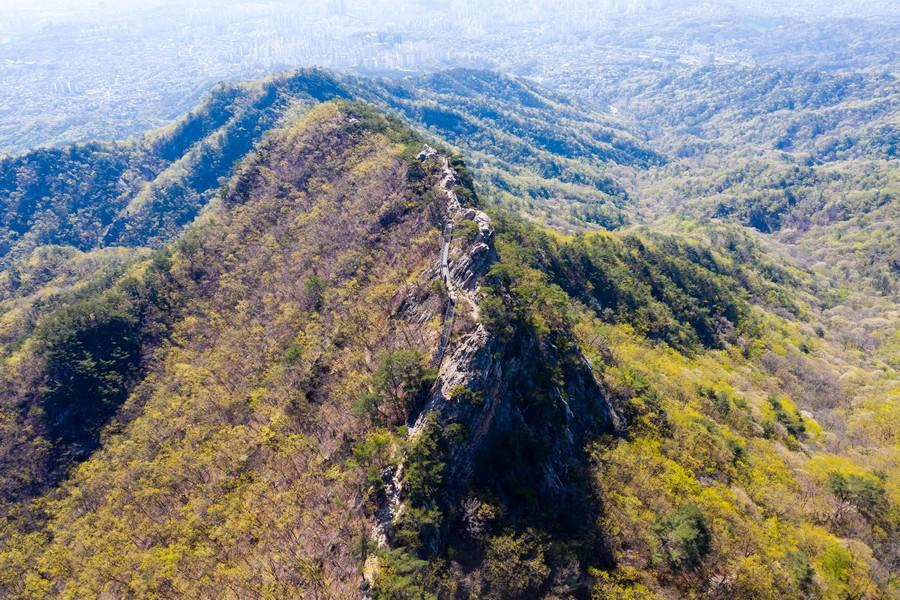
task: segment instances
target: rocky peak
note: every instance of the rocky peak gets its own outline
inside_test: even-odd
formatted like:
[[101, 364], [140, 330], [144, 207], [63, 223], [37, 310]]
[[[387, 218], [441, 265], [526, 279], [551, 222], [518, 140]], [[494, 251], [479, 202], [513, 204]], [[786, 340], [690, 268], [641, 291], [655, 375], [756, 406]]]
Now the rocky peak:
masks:
[[[509, 492], [502, 483], [492, 489], [486, 478], [491, 467], [485, 465], [493, 449], [511, 437], [540, 438], [550, 444], [544, 457], [531, 466], [531, 475], [538, 497], [549, 503], [565, 503], [572, 494], [591, 495], [586, 486], [572, 482], [580, 477], [587, 460], [583, 450], [587, 440], [601, 432], [615, 433], [621, 422], [605, 391], [595, 378], [590, 362], [579, 352], [542, 342], [526, 331], [519, 332], [514, 343], [497, 337], [486, 326], [481, 317], [485, 280], [499, 260], [491, 218], [478, 208], [463, 206], [454, 190], [458, 179], [447, 159], [426, 145], [417, 157], [422, 161], [437, 161], [443, 173], [440, 186], [444, 202], [441, 253], [434, 259], [446, 291], [441, 338], [431, 364], [438, 370], [435, 383], [419, 409], [410, 414], [408, 433], [410, 439], [428, 436], [436, 424], [441, 431], [466, 431], [465, 439], [449, 441], [445, 455], [446, 464], [440, 496], [445, 520], [466, 522], [454, 530], [480, 530], [473, 511], [484, 504], [483, 494], [501, 498]], [[409, 502], [404, 462], [384, 472], [385, 487], [381, 506], [376, 515], [375, 538], [380, 544], [392, 546], [401, 543], [393, 534], [405, 519], [405, 507]], [[534, 420], [522, 398], [533, 392], [540, 394], [554, 418]], [[536, 381], [536, 373], [550, 365], [562, 367], [562, 377], [550, 385]], [[437, 552], [445, 541], [438, 535], [428, 537], [431, 550]], [[578, 507], [590, 507], [593, 501], [577, 498]], [[369, 564], [369, 578], [374, 577], [378, 569]]]

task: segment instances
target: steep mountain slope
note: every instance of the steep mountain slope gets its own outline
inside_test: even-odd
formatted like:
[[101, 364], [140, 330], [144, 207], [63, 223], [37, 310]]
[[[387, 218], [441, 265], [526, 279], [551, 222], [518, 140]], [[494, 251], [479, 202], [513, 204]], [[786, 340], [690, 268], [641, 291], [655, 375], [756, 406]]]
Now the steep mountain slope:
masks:
[[[440, 171], [418, 166], [409, 132], [364, 108], [325, 104], [264, 144], [257, 158], [246, 162], [229, 193], [178, 245], [132, 265], [92, 302], [144, 288], [123, 310], [130, 315], [130, 336], [141, 336], [165, 324], [166, 336], [150, 340], [142, 372], [125, 383], [130, 393], [100, 451], [78, 469], [47, 509], [49, 527], [38, 533], [48, 545], [28, 578], [5, 577], [6, 593], [69, 596], [188, 595], [250, 597], [312, 585], [348, 596], [359, 585], [350, 542], [363, 534], [363, 504], [350, 450], [366, 428], [350, 414], [354, 399], [364, 395], [379, 362], [395, 348], [411, 345], [421, 352], [435, 348], [441, 299], [430, 285], [439, 248], [442, 207], [437, 200]], [[57, 336], [39, 333], [35, 349], [24, 347], [12, 361], [52, 362]], [[50, 327], [71, 329], [64, 337], [83, 337], [95, 324], [49, 318]], [[80, 407], [100, 399], [91, 393], [66, 399]], [[116, 366], [99, 361], [94, 366], [103, 381]], [[46, 398], [42, 399], [48, 426], [59, 425]], [[404, 302], [415, 302], [417, 315], [397, 316]], [[144, 319], [148, 303], [165, 315]], [[98, 425], [68, 420], [67, 429]]]
[[429, 149], [409, 128], [363, 105], [336, 101], [314, 105], [263, 138], [196, 222], [152, 254], [142, 247], [92, 250], [40, 247], [4, 278], [0, 388], [4, 526], [0, 534], [0, 586], [9, 597], [346, 597], [398, 598], [671, 597], [875, 597], [896, 595], [898, 490], [896, 419], [898, 338], [869, 353], [846, 353], [815, 311], [816, 280], [809, 272], [778, 264], [759, 244], [730, 226], [665, 235], [650, 230], [564, 235], [496, 208], [479, 207], [472, 176], [459, 158]]
[[[615, 102], [641, 122], [619, 121], [524, 81], [467, 69], [399, 80], [354, 79], [313, 70], [215, 89], [197, 110], [168, 128], [131, 142], [42, 150], [0, 162], [0, 595], [11, 597], [677, 598], [890, 598], [898, 596], [900, 348], [894, 95], [891, 76], [817, 74], [724, 67], [689, 71], [645, 86], [638, 72]], [[641, 130], [672, 159], [651, 150], [626, 130]]]
[[[366, 479], [361, 472], [389, 459], [403, 443], [384, 430], [418, 414], [426, 441], [444, 433], [431, 427], [433, 407], [475, 377], [492, 406], [453, 420], [457, 431], [479, 431], [465, 446], [445, 487], [452, 491], [472, 480], [473, 457], [500, 435], [521, 435], [522, 420], [542, 429], [545, 441], [556, 447], [553, 457], [522, 466], [524, 474], [555, 473], [543, 497], [587, 493], [568, 486], [567, 463], [583, 461], [579, 443], [516, 407], [526, 381], [533, 394], [562, 385], [581, 418], [573, 431], [611, 430], [612, 418], [586, 363], [566, 349], [541, 350], [537, 340], [507, 324], [527, 359], [518, 369], [512, 359], [489, 369], [482, 363], [507, 345], [490, 342], [478, 321], [477, 281], [496, 260], [487, 218], [459, 206], [448, 162], [437, 155], [419, 165], [410, 133], [363, 108], [331, 104], [312, 109], [301, 125], [277, 133], [243, 166], [220, 202], [178, 245], [95, 283], [90, 291], [54, 300], [57, 306], [8, 351], [4, 404], [11, 418], [25, 417], [34, 457], [18, 453], [32, 476], [8, 482], [6, 512], [27, 531], [40, 524], [40, 502], [27, 506], [27, 496], [56, 481], [60, 467], [91, 454], [102, 422], [118, 413], [101, 449], [76, 470], [47, 510], [48, 529], [7, 538], [7, 593], [74, 595], [168, 593], [211, 596], [226, 588], [237, 597], [317, 587], [347, 596], [360, 581], [347, 540], [368, 537]], [[482, 228], [459, 235], [451, 253], [454, 267], [443, 287], [436, 280], [441, 226], [452, 215], [464, 226], [474, 215]], [[10, 559], [36, 543], [49, 544], [24, 579]], [[224, 536], [253, 535], [260, 525], [270, 532], [268, 540], [229, 549]], [[160, 551], [186, 543], [179, 556], [168, 555], [177, 576], [159, 574]], [[420, 411], [414, 413], [420, 386], [437, 376], [442, 379]], [[457, 318], [440, 323], [447, 292], [459, 306]], [[219, 574], [213, 564], [255, 564], [270, 564], [263, 573], [229, 567]], [[11, 423], [3, 442], [20, 445], [21, 424]], [[338, 480], [310, 495], [306, 482]], [[60, 360], [74, 360], [76, 351], [85, 353], [72, 374]], [[231, 522], [238, 516], [253, 506], [252, 522]], [[452, 337], [455, 350], [442, 361], [442, 352]], [[571, 363], [552, 379], [540, 372], [561, 367]], [[287, 498], [296, 508], [293, 518], [283, 511]], [[348, 510], [357, 517], [335, 529]], [[102, 558], [110, 552], [119, 557], [114, 567]], [[425, 490], [403, 492], [419, 502]], [[426, 368], [425, 357], [433, 355], [436, 372]], [[360, 418], [347, 418], [354, 405], [360, 405]], [[210, 576], [192, 581], [194, 568]], [[133, 513], [134, 501], [151, 509]], [[296, 527], [305, 522], [301, 546]], [[535, 518], [536, 507], [519, 507]], [[189, 512], [195, 525], [184, 530]], [[596, 412], [596, 427], [586, 417]]]
[[523, 199], [537, 199], [552, 206], [572, 204], [585, 220], [612, 226], [624, 223], [622, 207], [628, 196], [609, 171], [616, 165], [644, 166], [663, 162], [661, 157], [642, 146], [619, 125], [535, 86], [491, 73], [459, 70], [432, 76], [399, 81], [358, 79], [315, 70], [303, 70], [251, 83], [219, 86], [194, 110], [172, 126], [127, 143], [78, 145], [60, 149], [44, 149], [0, 161], [0, 264], [6, 266], [41, 244], [66, 244], [84, 250], [108, 245], [155, 246], [173, 238], [215, 195], [240, 158], [250, 151], [265, 132], [316, 103], [335, 98], [361, 98], [398, 113], [480, 157], [476, 165], [488, 184]]
[[[477, 215], [483, 231], [458, 237], [452, 253], [454, 268], [443, 287], [437, 281], [440, 232], [450, 215], [471, 224], [450, 187], [456, 175], [439, 155], [420, 163], [413, 156], [420, 147], [408, 131], [362, 107], [330, 104], [312, 109], [301, 124], [273, 136], [244, 164], [219, 204], [173, 248], [134, 262], [123, 276], [114, 273], [85, 292], [55, 299], [57, 306], [9, 350], [4, 370], [4, 406], [28, 424], [10, 423], [3, 442], [36, 446], [31, 455], [16, 453], [30, 476], [7, 481], [5, 512], [23, 531], [7, 539], [5, 592], [24, 595], [172, 594], [214, 596], [227, 588], [235, 597], [315, 589], [348, 596], [361, 582], [349, 540], [370, 536], [364, 470], [388, 459], [405, 443], [385, 430], [411, 417], [421, 387], [440, 375], [443, 382], [426, 404], [437, 402], [471, 377], [494, 378], [490, 399], [502, 407], [478, 412], [479, 437], [467, 443], [459, 471], [518, 414], [503, 398], [518, 398], [521, 380], [550, 365], [535, 354], [518, 370], [511, 361], [493, 375], [475, 361], [471, 376], [464, 375], [466, 349], [439, 360], [440, 327], [469, 348], [482, 340], [481, 358], [504, 347], [484, 342], [485, 330], [459, 309], [459, 318], [440, 324], [447, 293], [477, 312], [477, 280], [494, 260], [487, 217]], [[525, 470], [561, 470], [548, 494], [571, 494], [564, 468], [581, 450], [551, 429], [544, 436], [560, 446], [552, 462], [539, 461]], [[586, 364], [575, 362], [560, 375], [570, 382], [572, 401], [596, 404], [597, 387]], [[50, 504], [27, 504], [28, 496], [57, 481], [60, 469], [89, 455]], [[47, 545], [23, 577], [14, 557], [35, 544]], [[117, 419], [105, 432], [103, 448], [92, 455], [101, 425], [115, 414]], [[610, 429], [609, 406], [600, 404], [597, 428]], [[168, 561], [173, 572], [161, 574], [159, 560]], [[426, 357], [434, 355], [437, 371], [426, 368]], [[554, 350], [554, 363], [571, 352]], [[349, 417], [358, 404], [361, 417]], [[584, 418], [578, 428], [592, 429]]]

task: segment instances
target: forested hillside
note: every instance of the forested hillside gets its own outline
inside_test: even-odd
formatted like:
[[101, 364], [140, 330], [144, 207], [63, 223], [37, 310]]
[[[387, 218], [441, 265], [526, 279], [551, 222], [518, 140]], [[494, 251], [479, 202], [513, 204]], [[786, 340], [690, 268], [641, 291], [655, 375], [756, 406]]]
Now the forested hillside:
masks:
[[12, 598], [770, 598], [883, 599], [900, 595], [900, 330], [895, 95], [890, 78], [773, 72], [768, 80], [739, 70], [698, 70], [651, 85], [622, 83], [618, 116], [514, 78], [469, 69], [394, 80], [353, 78], [312, 70], [216, 89], [195, 110], [172, 126], [129, 142], [41, 150], [0, 160], [0, 594]]
[[615, 165], [643, 166], [663, 163], [663, 158], [640, 144], [620, 126], [539, 88], [488, 72], [457, 70], [438, 75], [399, 81], [358, 79], [315, 70], [303, 70], [264, 80], [215, 88], [196, 109], [170, 127], [126, 143], [79, 145], [61, 149], [47, 149], [0, 160], [0, 192], [6, 200], [0, 208], [0, 260], [5, 265], [41, 244], [67, 244], [83, 250], [108, 245], [155, 246], [172, 239], [218, 192], [239, 159], [251, 150], [265, 132], [284, 123], [317, 102], [337, 98], [363, 99], [400, 114], [445, 140], [473, 152], [484, 182], [548, 214], [548, 206], [561, 216], [615, 227], [624, 223], [623, 207], [628, 195], [610, 172]]
[[632, 220], [660, 224], [675, 214], [692, 220], [707, 219], [737, 223], [768, 235], [783, 246], [782, 251], [839, 287], [864, 286], [895, 301], [900, 290], [900, 247], [897, 242], [897, 148], [900, 119], [897, 79], [890, 71], [829, 73], [814, 71], [720, 66], [677, 70], [661, 75], [638, 69], [601, 99], [620, 108], [625, 122], [644, 132], [649, 144], [672, 158], [663, 168], [640, 171], [634, 184], [640, 198], [640, 216]]

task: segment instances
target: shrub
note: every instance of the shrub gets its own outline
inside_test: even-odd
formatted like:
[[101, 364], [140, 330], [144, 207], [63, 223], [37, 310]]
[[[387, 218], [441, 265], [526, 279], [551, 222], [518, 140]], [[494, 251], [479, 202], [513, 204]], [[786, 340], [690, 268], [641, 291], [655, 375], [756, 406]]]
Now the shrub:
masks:
[[825, 485], [826, 489], [839, 501], [838, 509], [840, 513], [845, 506], [852, 506], [871, 523], [879, 523], [884, 521], [890, 508], [890, 504], [885, 486], [885, 479], [883, 475], [868, 476], [853, 474], [845, 475], [837, 471], [830, 471], [827, 475]]
[[353, 448], [353, 460], [364, 470], [366, 483], [374, 489], [382, 485], [381, 474], [388, 464], [390, 459], [393, 442], [393, 438], [389, 431], [378, 429], [367, 435], [365, 439]]
[[708, 520], [702, 512], [696, 505], [689, 504], [660, 520], [654, 528], [664, 551], [668, 563], [671, 569], [676, 572], [695, 569], [699, 566], [702, 560], [709, 552], [711, 548], [712, 536]]
[[420, 435], [413, 439], [411, 446], [408, 451], [404, 479], [407, 486], [407, 493], [412, 505], [425, 505], [433, 502], [443, 480], [443, 473], [445, 466], [440, 445], [441, 430], [439, 425], [431, 423]]
[[436, 370], [427, 367], [424, 354], [418, 350], [403, 350], [388, 354], [380, 362], [373, 379], [374, 391], [359, 398], [355, 403], [354, 410], [361, 415], [368, 415], [378, 421], [387, 421], [391, 423], [399, 423], [405, 419], [409, 410], [423, 390], [431, 386], [436, 378]]
[[480, 231], [479, 225], [475, 222], [470, 220], [463, 220], [455, 226], [454, 233], [454, 237], [461, 239], [468, 244], [472, 243], [477, 237]]
[[322, 299], [326, 286], [325, 281], [320, 277], [314, 274], [310, 274], [304, 281], [304, 303], [306, 307], [312, 310], [320, 310]]
[[768, 399], [778, 422], [784, 426], [790, 434], [796, 437], [800, 437], [805, 433], [806, 429], [803, 419], [793, 411], [788, 412], [781, 400], [773, 396]]
[[452, 401], [478, 406], [484, 403], [483, 393], [474, 391], [464, 386], [460, 385], [459, 386], [455, 386], [449, 390], [449, 396]]
[[424, 588], [425, 581], [424, 572], [428, 566], [428, 562], [420, 559], [403, 548], [383, 550], [379, 555], [380, 567], [371, 590], [371, 597], [375, 600], [429, 600], [435, 598], [434, 594], [427, 593]]
[[501, 599], [528, 597], [534, 595], [550, 574], [550, 570], [545, 561], [546, 545], [531, 530], [519, 536], [509, 534], [493, 537], [488, 543], [483, 566], [483, 597]]

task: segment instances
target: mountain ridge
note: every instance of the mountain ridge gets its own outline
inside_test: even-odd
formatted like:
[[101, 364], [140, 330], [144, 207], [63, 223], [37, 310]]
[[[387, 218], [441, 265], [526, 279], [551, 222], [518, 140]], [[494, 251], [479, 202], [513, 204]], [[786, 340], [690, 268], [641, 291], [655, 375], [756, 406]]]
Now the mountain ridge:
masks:
[[[4, 524], [0, 532], [0, 590], [10, 597], [313, 597], [370, 598], [705, 597], [889, 597], [896, 589], [897, 486], [896, 449], [897, 368], [889, 307], [875, 306], [886, 336], [854, 349], [825, 313], [846, 308], [822, 290], [817, 274], [780, 259], [761, 236], [728, 220], [593, 230], [555, 227], [491, 177], [515, 183], [539, 175], [559, 186], [570, 175], [545, 173], [541, 164], [577, 164], [589, 175], [593, 163], [548, 151], [527, 131], [514, 137], [525, 155], [487, 144], [512, 133], [465, 129], [475, 165], [374, 104], [286, 95], [284, 113], [250, 110], [236, 120], [267, 134], [240, 133], [234, 166], [215, 191], [167, 209], [183, 188], [134, 207], [155, 217], [136, 231], [115, 231], [136, 245], [104, 248], [95, 223], [130, 204], [111, 199], [112, 210], [67, 226], [85, 235], [82, 250], [42, 244], [40, 227], [0, 275], [0, 434]], [[515, 82], [460, 72], [432, 80], [452, 90]], [[467, 95], [426, 88], [422, 106], [397, 96], [411, 113], [441, 96], [455, 113]], [[563, 132], [577, 118], [555, 107], [551, 133]], [[462, 112], [471, 123], [500, 122], [475, 105]], [[59, 185], [84, 185], [83, 202], [91, 201], [90, 183], [70, 172]], [[259, 81], [248, 103], [278, 101]], [[545, 110], [555, 102], [525, 96], [526, 110]], [[315, 71], [291, 83], [318, 88]], [[601, 127], [572, 138], [585, 145]]]
[[[464, 137], [454, 133], [465, 120], [451, 109], [461, 107], [459, 97], [452, 103], [449, 96], [438, 96], [447, 107], [439, 111], [427, 106], [430, 101], [413, 80], [413, 84], [339, 76], [322, 70], [302, 70], [245, 84], [217, 86], [198, 108], [173, 125], [124, 144], [84, 144], [62, 149], [43, 149], [0, 161], [0, 191], [10, 199], [2, 219], [6, 232], [14, 232], [14, 236], [0, 241], [3, 260], [18, 242], [26, 249], [37, 243], [71, 241], [82, 250], [98, 245], [159, 245], [192, 219], [215, 194], [240, 157], [249, 152], [267, 130], [277, 126], [279, 119], [318, 102], [338, 97], [363, 99], [397, 112], [425, 127], [432, 126], [455, 143], [465, 139], [476, 139], [474, 132], [488, 131], [484, 125], [466, 124]], [[572, 142], [561, 141], [559, 130], [543, 138], [539, 128], [518, 119], [508, 122], [514, 133], [506, 137], [514, 151], [499, 154], [503, 161], [494, 179], [509, 190], [521, 172], [580, 200], [609, 207], [610, 219], [621, 219], [619, 207], [625, 196], [624, 190], [603, 174], [590, 173], [567, 157]], [[591, 137], [575, 138], [582, 153], [643, 164], [661, 159], [625, 138], [623, 148], [612, 147], [613, 132], [596, 128]], [[492, 74], [459, 70], [425, 79], [429, 82], [455, 81], [457, 87], [473, 80], [480, 90], [496, 85], [507, 91], [511, 86], [530, 97], [536, 97], [523, 83]], [[538, 104], [529, 111], [542, 110], [543, 121], [550, 122], [550, 106]], [[504, 145], [489, 138], [474, 145], [493, 144], [495, 154]], [[532, 194], [547, 195], [546, 187], [538, 187]], [[36, 172], [43, 174], [36, 181], [28, 174]], [[90, 189], [91, 197], [84, 197], [84, 189]], [[482, 111], [489, 123], [494, 117]], [[86, 177], [94, 179], [85, 187]]]

